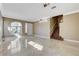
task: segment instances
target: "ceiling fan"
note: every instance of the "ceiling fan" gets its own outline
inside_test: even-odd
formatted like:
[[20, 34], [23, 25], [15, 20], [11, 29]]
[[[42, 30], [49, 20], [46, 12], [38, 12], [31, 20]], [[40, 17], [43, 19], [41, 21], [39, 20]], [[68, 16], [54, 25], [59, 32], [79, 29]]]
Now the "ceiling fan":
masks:
[[43, 6], [46, 7], [51, 4], [49, 3], [44, 3]]

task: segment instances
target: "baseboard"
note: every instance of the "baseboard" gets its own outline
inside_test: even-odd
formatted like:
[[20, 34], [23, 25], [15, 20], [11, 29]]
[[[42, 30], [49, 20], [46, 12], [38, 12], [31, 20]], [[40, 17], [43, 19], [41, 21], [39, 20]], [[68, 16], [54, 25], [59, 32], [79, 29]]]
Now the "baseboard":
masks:
[[75, 43], [79, 43], [79, 40], [75, 40], [69, 39], [64, 39], [64, 41], [67, 41]]
[[38, 35], [34, 34], [36, 35], [33, 36], [41, 38], [50, 39], [50, 36]]

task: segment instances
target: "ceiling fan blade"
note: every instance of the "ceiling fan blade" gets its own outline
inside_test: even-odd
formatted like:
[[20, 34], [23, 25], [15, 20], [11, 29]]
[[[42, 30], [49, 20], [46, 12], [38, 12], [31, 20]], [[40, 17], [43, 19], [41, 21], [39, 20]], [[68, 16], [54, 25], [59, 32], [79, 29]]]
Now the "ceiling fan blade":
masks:
[[53, 6], [53, 7], [50, 8], [52, 9], [57, 8], [55, 7], [57, 6]]

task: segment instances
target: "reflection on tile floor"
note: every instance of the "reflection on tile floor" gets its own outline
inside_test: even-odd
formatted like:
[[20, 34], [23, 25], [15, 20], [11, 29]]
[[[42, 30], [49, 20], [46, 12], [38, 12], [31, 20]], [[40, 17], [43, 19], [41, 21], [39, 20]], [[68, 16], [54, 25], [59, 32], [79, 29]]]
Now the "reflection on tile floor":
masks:
[[75, 57], [75, 55], [79, 56], [79, 43], [70, 42], [66, 41], [60, 41], [52, 39], [46, 39], [40, 38], [29, 36], [23, 36], [19, 38], [13, 37], [6, 37], [4, 42], [1, 42], [0, 49], [0, 55], [7, 56], [70, 56], [74, 55]]

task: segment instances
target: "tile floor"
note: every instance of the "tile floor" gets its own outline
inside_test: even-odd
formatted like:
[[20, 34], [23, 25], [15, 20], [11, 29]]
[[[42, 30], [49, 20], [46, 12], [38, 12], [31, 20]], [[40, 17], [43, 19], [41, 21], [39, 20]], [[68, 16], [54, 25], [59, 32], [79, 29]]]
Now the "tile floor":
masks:
[[29, 36], [23, 36], [19, 38], [13, 37], [9, 37], [3, 38], [6, 40], [3, 42], [1, 42], [0, 47], [0, 55], [5, 56], [79, 56], [79, 43], [76, 43], [68, 41], [62, 41], [51, 39], [46, 39], [40, 38]]

